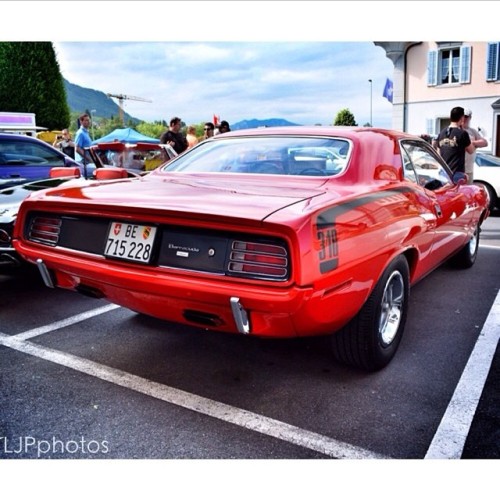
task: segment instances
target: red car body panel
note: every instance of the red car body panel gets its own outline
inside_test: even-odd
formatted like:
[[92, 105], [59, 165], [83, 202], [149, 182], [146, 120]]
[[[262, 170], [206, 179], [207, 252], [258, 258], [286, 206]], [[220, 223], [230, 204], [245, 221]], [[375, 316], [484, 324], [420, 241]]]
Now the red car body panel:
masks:
[[[351, 144], [347, 168], [339, 175], [322, 177], [278, 176], [258, 174], [164, 172], [159, 169], [142, 178], [47, 190], [25, 200], [19, 213], [15, 233], [15, 249], [30, 262], [42, 261], [53, 277], [56, 286], [104, 297], [114, 303], [163, 319], [229, 332], [237, 332], [239, 328], [230, 301], [236, 297], [249, 316], [250, 333], [261, 336], [282, 337], [330, 334], [341, 328], [357, 314], [390, 262], [398, 255], [404, 254], [409, 262], [412, 285], [464, 246], [487, 213], [487, 197], [481, 188], [461, 183], [432, 191], [404, 179], [400, 141], [417, 139], [399, 133], [373, 129], [299, 128], [260, 130], [231, 132], [226, 138], [299, 135], [307, 137], [330, 136], [343, 138]], [[193, 241], [197, 241], [196, 234], [237, 235], [250, 235], [255, 239], [279, 239], [288, 252], [289, 274], [283, 280], [265, 280], [170, 266], [160, 266], [109, 259], [100, 254], [77, 251], [59, 246], [53, 247], [29, 239], [29, 219], [34, 212], [95, 220], [118, 221], [157, 227], [169, 226], [193, 233]]]

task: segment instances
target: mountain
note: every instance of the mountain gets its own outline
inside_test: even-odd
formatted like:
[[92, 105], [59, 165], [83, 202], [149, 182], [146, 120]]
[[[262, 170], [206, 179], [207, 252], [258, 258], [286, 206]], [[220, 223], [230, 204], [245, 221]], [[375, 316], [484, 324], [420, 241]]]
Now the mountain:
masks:
[[[119, 106], [113, 99], [107, 96], [104, 92], [79, 86], [64, 79], [64, 85], [66, 90], [68, 106], [71, 112], [84, 113], [82, 112], [95, 110], [94, 115], [103, 118], [119, 117]], [[272, 118], [263, 120], [255, 119], [243, 120], [233, 124], [230, 124], [231, 130], [237, 130], [262, 127], [293, 126], [297, 124], [278, 118]], [[133, 117], [126, 113], [124, 113], [125, 122], [140, 123], [142, 120]]]
[[[64, 84], [66, 91], [68, 105], [71, 112], [83, 113], [83, 112], [95, 110], [94, 115], [104, 118], [119, 117], [119, 106], [113, 99], [107, 96], [104, 92], [82, 87], [71, 83], [64, 78]], [[140, 123], [140, 120], [131, 116], [125, 112], [124, 114], [125, 124], [130, 121]]]
[[290, 126], [295, 126], [299, 124], [290, 122], [284, 119], [275, 118], [261, 120], [257, 119], [243, 120], [234, 124], [230, 124], [231, 130], [239, 130], [252, 128], [265, 127]]

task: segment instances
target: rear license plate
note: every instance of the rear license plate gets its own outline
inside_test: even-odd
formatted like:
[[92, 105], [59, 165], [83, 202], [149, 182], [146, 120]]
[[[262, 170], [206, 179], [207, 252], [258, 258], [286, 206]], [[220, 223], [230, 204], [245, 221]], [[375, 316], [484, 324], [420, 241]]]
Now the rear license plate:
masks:
[[149, 263], [151, 258], [154, 240], [156, 233], [156, 227], [143, 225], [116, 222], [112, 222], [109, 229], [104, 254], [104, 256], [139, 262]]

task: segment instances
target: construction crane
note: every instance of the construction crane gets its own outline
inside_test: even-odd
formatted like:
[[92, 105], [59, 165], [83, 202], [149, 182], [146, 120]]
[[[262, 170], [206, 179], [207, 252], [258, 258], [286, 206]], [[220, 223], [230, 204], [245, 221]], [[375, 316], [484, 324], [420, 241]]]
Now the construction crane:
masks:
[[150, 100], [139, 97], [120, 94], [115, 94], [107, 93], [107, 97], [114, 98], [118, 99], [119, 113], [120, 120], [123, 125], [124, 123], [124, 116], [123, 101], [126, 100], [133, 100], [147, 102], [153, 102]]

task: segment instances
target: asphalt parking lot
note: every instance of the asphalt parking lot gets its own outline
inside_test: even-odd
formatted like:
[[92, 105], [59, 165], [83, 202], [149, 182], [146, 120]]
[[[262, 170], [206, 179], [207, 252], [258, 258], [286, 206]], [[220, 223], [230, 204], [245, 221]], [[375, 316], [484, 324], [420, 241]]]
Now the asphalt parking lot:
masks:
[[500, 354], [498, 347], [500, 316], [500, 217], [496, 214], [483, 226], [479, 259], [471, 270], [458, 271], [445, 264], [412, 289], [409, 320], [400, 349], [391, 364], [380, 372], [367, 374], [335, 364], [330, 357], [328, 339], [265, 340], [215, 333], [156, 320], [108, 303], [61, 290], [47, 290], [35, 272], [0, 276], [1, 323], [0, 328], [0, 459], [330, 459], [500, 459], [500, 400], [497, 389], [500, 379]]

